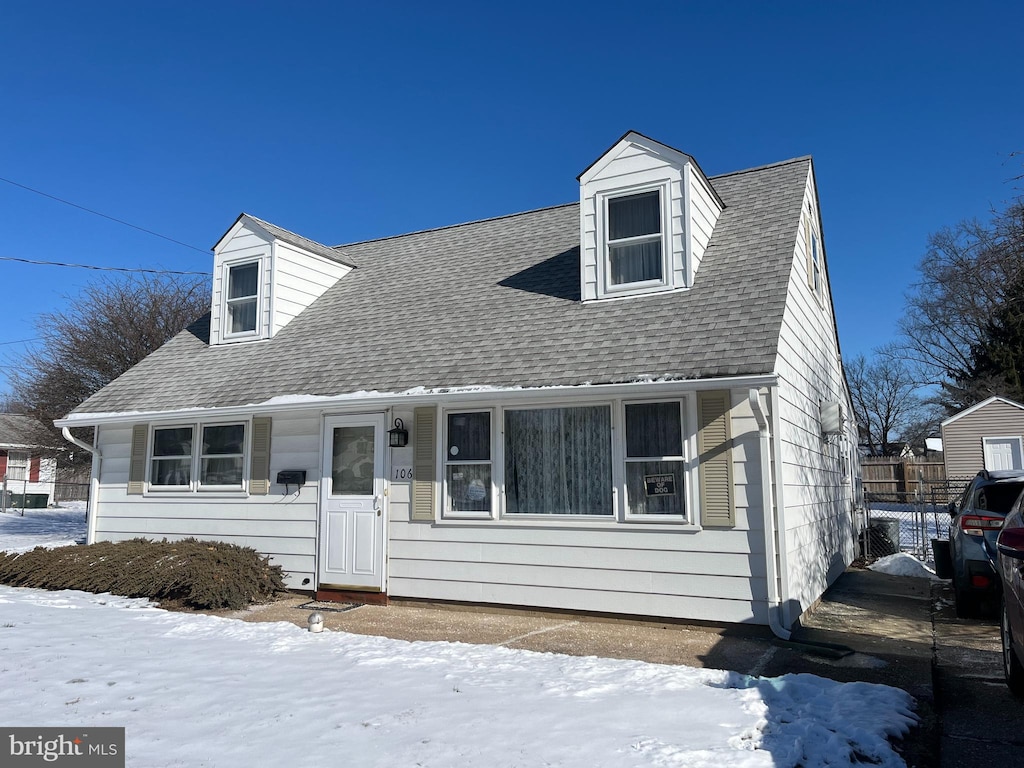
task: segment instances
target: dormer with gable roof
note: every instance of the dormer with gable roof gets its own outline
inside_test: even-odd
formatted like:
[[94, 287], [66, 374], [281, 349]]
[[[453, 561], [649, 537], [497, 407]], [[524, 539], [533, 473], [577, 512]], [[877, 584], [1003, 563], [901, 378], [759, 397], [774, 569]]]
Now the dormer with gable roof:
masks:
[[581, 270], [581, 297], [585, 301], [690, 288], [724, 204], [692, 156], [630, 130], [578, 177], [580, 184]]
[[242, 213], [214, 247], [214, 268], [211, 312], [210, 345], [262, 340], [271, 338], [354, 267], [343, 260], [337, 251], [252, 216]]

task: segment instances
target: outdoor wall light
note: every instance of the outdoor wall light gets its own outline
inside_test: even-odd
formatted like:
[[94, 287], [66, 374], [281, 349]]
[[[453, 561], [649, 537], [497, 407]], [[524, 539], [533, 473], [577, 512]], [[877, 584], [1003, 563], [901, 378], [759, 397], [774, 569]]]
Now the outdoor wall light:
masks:
[[393, 448], [407, 446], [408, 442], [408, 432], [404, 427], [402, 419], [396, 418], [394, 422], [394, 428], [388, 431], [389, 441], [389, 446]]

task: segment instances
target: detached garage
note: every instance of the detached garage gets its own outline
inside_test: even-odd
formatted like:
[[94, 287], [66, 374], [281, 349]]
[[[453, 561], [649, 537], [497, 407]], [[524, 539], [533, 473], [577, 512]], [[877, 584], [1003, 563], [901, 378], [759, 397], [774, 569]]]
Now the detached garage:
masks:
[[992, 397], [947, 419], [941, 426], [946, 474], [947, 478], [971, 477], [981, 470], [1024, 470], [1024, 405], [1002, 397]]

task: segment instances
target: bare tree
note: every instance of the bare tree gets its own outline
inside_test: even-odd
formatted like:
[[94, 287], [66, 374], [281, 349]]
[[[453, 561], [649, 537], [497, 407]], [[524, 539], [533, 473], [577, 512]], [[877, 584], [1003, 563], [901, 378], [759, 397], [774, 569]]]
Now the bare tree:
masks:
[[[910, 370], [891, 348], [882, 348], [870, 362], [861, 354], [853, 358], [846, 366], [853, 407], [863, 441], [872, 455], [892, 455], [899, 452], [903, 442], [909, 438], [917, 439], [918, 423], [924, 415], [924, 403], [917, 393], [918, 386]], [[911, 426], [917, 427], [912, 435]]]
[[979, 376], [978, 353], [986, 348], [1005, 308], [1019, 305], [1021, 297], [1014, 295], [1024, 283], [1024, 202], [1017, 200], [986, 225], [977, 221], [965, 221], [930, 236], [927, 252], [919, 267], [921, 279], [910, 287], [905, 315], [900, 322], [901, 339], [898, 351], [912, 367], [919, 384], [938, 384], [942, 389], [942, 401], [949, 412], [955, 412], [984, 398], [986, 389], [999, 388], [999, 376]]
[[79, 296], [69, 301], [69, 309], [40, 315], [36, 323], [41, 342], [14, 361], [11, 378], [13, 392], [9, 399], [20, 411], [36, 418], [42, 426], [35, 442], [56, 451], [66, 445], [51, 421], [64, 416], [92, 394], [137, 363], [209, 309], [209, 287], [206, 278], [144, 275], [98, 281], [87, 286]]

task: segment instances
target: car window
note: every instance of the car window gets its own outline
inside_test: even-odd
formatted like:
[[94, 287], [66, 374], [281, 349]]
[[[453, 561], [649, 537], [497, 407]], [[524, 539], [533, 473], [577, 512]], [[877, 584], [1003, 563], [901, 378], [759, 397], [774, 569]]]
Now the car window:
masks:
[[1000, 513], [1008, 513], [1024, 487], [1023, 483], [1004, 483], [988, 485], [977, 489], [973, 502], [973, 508], [980, 511], [990, 511]]

